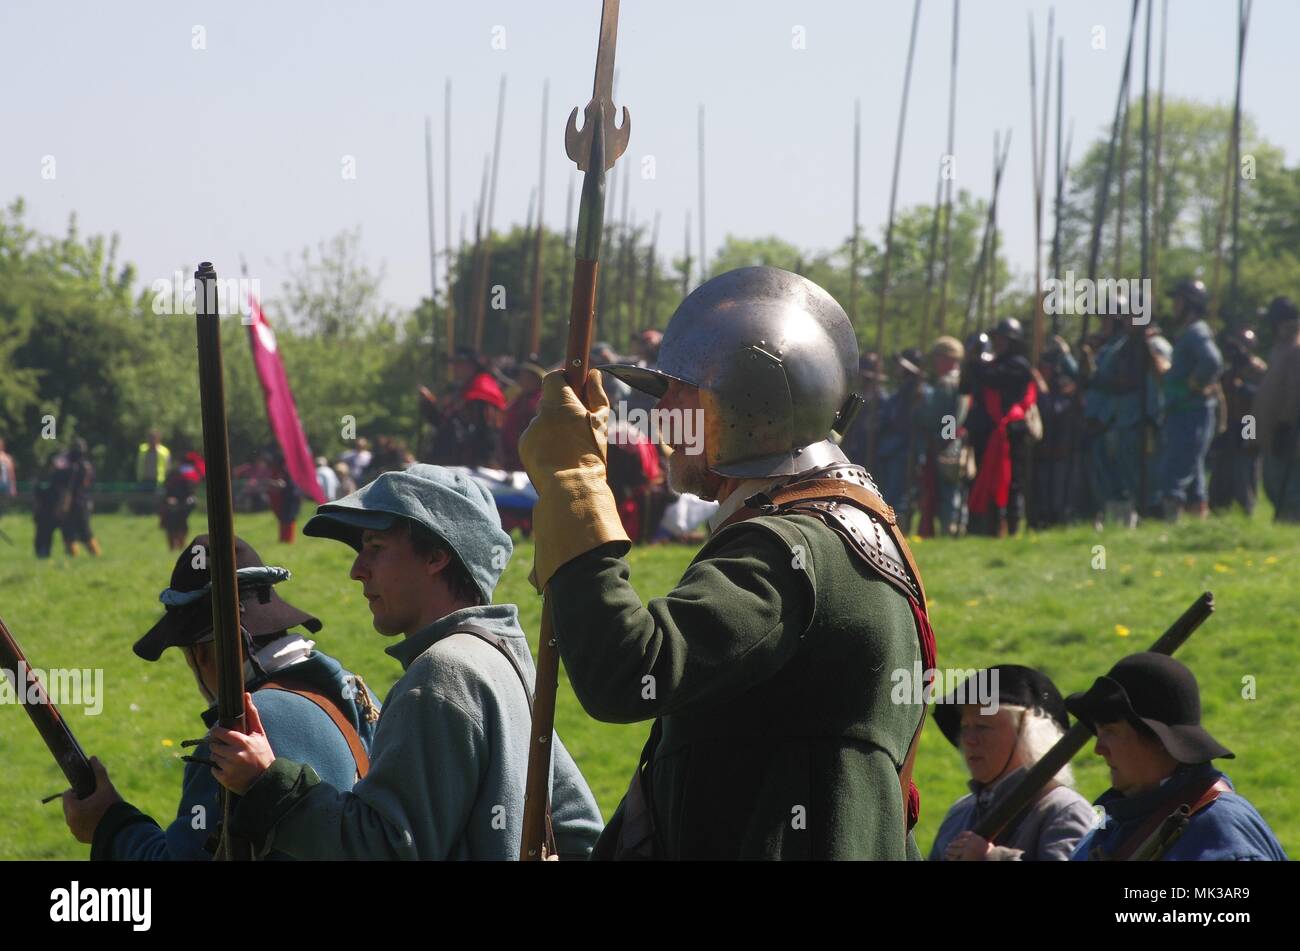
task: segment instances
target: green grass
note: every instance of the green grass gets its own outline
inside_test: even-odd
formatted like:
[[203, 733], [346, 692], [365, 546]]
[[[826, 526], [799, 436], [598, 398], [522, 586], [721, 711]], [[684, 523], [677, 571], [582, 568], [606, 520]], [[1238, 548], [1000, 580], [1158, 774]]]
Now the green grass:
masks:
[[[1020, 662], [1044, 669], [1065, 692], [1084, 689], [1119, 657], [1147, 647], [1203, 589], [1215, 591], [1218, 611], [1179, 653], [1200, 680], [1205, 724], [1239, 759], [1222, 762], [1241, 792], [1255, 803], [1292, 855], [1300, 849], [1300, 784], [1294, 752], [1300, 744], [1300, 697], [1294, 597], [1300, 530], [1271, 526], [1262, 510], [1253, 521], [1237, 516], [1175, 526], [1145, 525], [1135, 533], [1110, 530], [1100, 536], [1083, 526], [1012, 540], [928, 541], [914, 545], [930, 594], [941, 667], [976, 667], [999, 662]], [[130, 645], [160, 616], [157, 594], [166, 584], [174, 560], [154, 520], [123, 515], [97, 516], [94, 526], [104, 546], [104, 557], [69, 560], [60, 552], [43, 564], [31, 557], [31, 519], [14, 514], [2, 522], [15, 545], [0, 544], [0, 612], [36, 667], [104, 668], [103, 714], [89, 717], [70, 707], [66, 717], [85, 749], [103, 758], [121, 794], [165, 824], [175, 812], [182, 768], [180, 740], [201, 734], [200, 701], [184, 659], [174, 650], [152, 665], [133, 656]], [[236, 528], [268, 560], [295, 572], [280, 593], [326, 621], [318, 645], [361, 674], [381, 696], [400, 674], [347, 572], [352, 555], [344, 546], [312, 538], [280, 546], [270, 515], [240, 516]], [[15, 705], [0, 708], [0, 859], [81, 858], [89, 852], [68, 835], [58, 803], [42, 806], [38, 800], [66, 785], [26, 717]], [[607, 818], [622, 795], [648, 726], [598, 724], [583, 713], [562, 677], [556, 727], [578, 761]], [[917, 841], [927, 850], [946, 807], [965, 790], [966, 774], [957, 755], [930, 721], [915, 770], [925, 803]], [[631, 578], [644, 599], [670, 590], [695, 549], [661, 547], [633, 551]], [[524, 627], [535, 639], [540, 603], [526, 580], [532, 550], [526, 544], [516, 553], [497, 595], [520, 604]], [[1107, 784], [1091, 745], [1075, 759], [1078, 787], [1093, 799]], [[1255, 678], [1256, 699], [1243, 699], [1243, 678]], [[1098, 544], [1105, 546], [1105, 570], [1093, 568]]]

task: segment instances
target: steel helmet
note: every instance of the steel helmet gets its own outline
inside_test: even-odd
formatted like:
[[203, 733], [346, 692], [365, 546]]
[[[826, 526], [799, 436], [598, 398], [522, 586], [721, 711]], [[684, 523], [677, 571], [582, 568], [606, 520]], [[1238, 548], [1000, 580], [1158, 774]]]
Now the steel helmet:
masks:
[[699, 387], [704, 416], [706, 466], [722, 476], [746, 478], [795, 474], [848, 460], [829, 437], [832, 428], [841, 423], [858, 365], [858, 343], [846, 313], [824, 289], [803, 277], [778, 268], [764, 266], [736, 269], [716, 276], [695, 289], [678, 307], [663, 334], [657, 369], [617, 364], [599, 368], [656, 398], [664, 395], [671, 379]]

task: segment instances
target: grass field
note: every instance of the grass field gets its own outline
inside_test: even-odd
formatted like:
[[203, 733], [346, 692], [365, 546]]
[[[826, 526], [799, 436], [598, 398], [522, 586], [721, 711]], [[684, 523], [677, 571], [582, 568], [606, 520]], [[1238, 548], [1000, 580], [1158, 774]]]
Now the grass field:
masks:
[[[1213, 590], [1219, 610], [1179, 654], [1199, 676], [1206, 726], [1239, 757], [1221, 762], [1241, 792], [1255, 803], [1293, 856], [1300, 850], [1300, 778], [1295, 753], [1300, 746], [1296, 585], [1300, 530], [1272, 526], [1263, 510], [1251, 522], [1241, 516], [1098, 535], [1084, 526], [1009, 540], [925, 541], [914, 546], [930, 594], [941, 667], [975, 667], [1004, 661], [1040, 666], [1066, 692], [1084, 689], [1122, 655], [1144, 649], [1204, 590]], [[98, 516], [94, 527], [105, 548], [103, 558], [33, 560], [30, 519], [14, 514], [2, 522], [14, 545], [0, 544], [0, 613], [37, 668], [103, 668], [104, 708], [97, 717], [69, 708], [66, 716], [86, 751], [102, 757], [122, 795], [165, 824], [175, 814], [182, 768], [180, 740], [201, 734], [199, 697], [184, 659], [174, 650], [154, 665], [136, 659], [130, 646], [162, 613], [156, 595], [166, 585], [174, 559], [153, 519], [121, 515]], [[238, 516], [237, 529], [269, 563], [291, 567], [295, 578], [279, 589], [283, 596], [326, 621], [317, 644], [361, 674], [381, 697], [401, 672], [383, 650], [388, 640], [375, 633], [357, 585], [346, 578], [352, 554], [340, 544], [310, 538], [281, 546], [270, 515]], [[24, 713], [15, 705], [0, 706], [0, 859], [69, 859], [89, 854], [67, 831], [58, 805], [38, 801], [66, 785]], [[556, 727], [579, 762], [607, 818], [624, 790], [648, 726], [598, 724], [583, 713], [562, 677]], [[924, 806], [917, 842], [927, 851], [947, 806], [966, 789], [960, 757], [929, 722], [916, 766]], [[661, 547], [637, 550], [631, 555], [632, 579], [644, 599], [669, 591], [694, 549]], [[519, 548], [498, 591], [498, 600], [520, 603], [524, 628], [535, 637], [540, 604], [526, 580], [532, 549]], [[1079, 789], [1091, 800], [1108, 784], [1090, 745], [1074, 762]]]

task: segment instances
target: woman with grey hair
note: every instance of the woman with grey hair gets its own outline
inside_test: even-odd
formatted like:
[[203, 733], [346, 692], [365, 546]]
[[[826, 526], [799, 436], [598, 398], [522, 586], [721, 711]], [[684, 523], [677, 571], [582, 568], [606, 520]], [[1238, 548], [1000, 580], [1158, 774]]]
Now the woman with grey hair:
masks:
[[[1072, 788], [1073, 777], [1067, 764], [1031, 804], [1027, 806], [991, 841], [973, 832], [979, 822], [1068, 729], [1068, 716], [1062, 696], [1050, 679], [1036, 669], [1015, 665], [1001, 665], [982, 670], [935, 706], [935, 721], [950, 743], [961, 750], [970, 776], [970, 793], [959, 799], [946, 814], [928, 858], [932, 860], [962, 861], [979, 860], [1068, 860], [1076, 845], [1094, 823], [1094, 812], [1087, 800]], [[977, 700], [968, 688], [976, 684], [988, 685]]]

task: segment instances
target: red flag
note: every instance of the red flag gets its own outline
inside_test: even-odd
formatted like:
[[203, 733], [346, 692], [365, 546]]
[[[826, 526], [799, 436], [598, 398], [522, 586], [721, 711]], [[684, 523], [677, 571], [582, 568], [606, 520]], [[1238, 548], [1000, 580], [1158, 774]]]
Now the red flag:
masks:
[[301, 493], [322, 505], [326, 501], [316, 477], [314, 461], [297, 413], [292, 394], [278, 350], [275, 335], [258, 302], [250, 293], [250, 315], [252, 319], [249, 328], [253, 359], [264, 394], [268, 419], [284, 458], [286, 470]]

